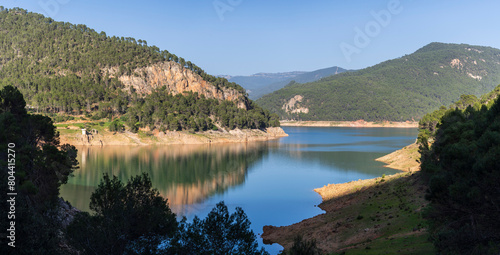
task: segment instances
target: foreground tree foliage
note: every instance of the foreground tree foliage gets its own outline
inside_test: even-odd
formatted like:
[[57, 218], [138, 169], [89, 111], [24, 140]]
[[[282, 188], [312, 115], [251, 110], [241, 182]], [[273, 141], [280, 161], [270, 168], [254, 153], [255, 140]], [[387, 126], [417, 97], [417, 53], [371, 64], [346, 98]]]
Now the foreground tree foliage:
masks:
[[[500, 99], [479, 107], [474, 107], [470, 104], [464, 105], [465, 109], [458, 108], [446, 111], [438, 122], [435, 132], [425, 131], [419, 137], [422, 156], [422, 169], [429, 181], [429, 192], [427, 196], [432, 203], [426, 215], [432, 223], [433, 240], [439, 252], [445, 254], [499, 254], [500, 247], [500, 191]], [[428, 137], [429, 133], [434, 143], [430, 147]]]
[[292, 247], [287, 251], [285, 251], [285, 255], [319, 255], [320, 253], [318, 249], [316, 244], [316, 240], [312, 240], [308, 241], [303, 239], [303, 236], [299, 235], [294, 238], [294, 242]]
[[[267, 254], [264, 250], [257, 251], [256, 237], [249, 228], [250, 223], [241, 209], [237, 209], [236, 213], [229, 215], [224, 203], [218, 205], [204, 222], [197, 219], [191, 224], [182, 221], [180, 226], [166, 201], [153, 186], [148, 175], [144, 174], [131, 178], [125, 185], [115, 177], [104, 176], [96, 191], [92, 194], [90, 208], [96, 213], [92, 214], [84, 212], [77, 214], [71, 224], [65, 229], [62, 224], [66, 216], [60, 213], [59, 186], [67, 182], [69, 176], [76, 168], [76, 149], [72, 146], [59, 144], [58, 134], [50, 118], [43, 116], [26, 114], [24, 97], [15, 87], [5, 86], [0, 92], [0, 177], [5, 181], [10, 176], [15, 175], [14, 190], [9, 190], [16, 193], [14, 199], [4, 191], [1, 195], [2, 201], [15, 200], [15, 218], [1, 217], [0, 226], [7, 231], [15, 221], [15, 240], [5, 237], [1, 239], [0, 254], [172, 254], [210, 254], [222, 252], [228, 254]], [[11, 210], [9, 203], [4, 202], [0, 204], [1, 211], [7, 213]], [[0, 190], [7, 191], [11, 185], [6, 181], [0, 183]], [[12, 157], [8, 154], [15, 154], [15, 167], [7, 165]], [[15, 247], [8, 246], [9, 241]]]
[[250, 222], [242, 209], [238, 207], [234, 213], [230, 215], [227, 207], [223, 202], [219, 202], [212, 210], [205, 219], [200, 220], [196, 215], [192, 223], [186, 223], [186, 220], [181, 221], [181, 227], [179, 233], [173, 241], [171, 250], [165, 250], [160, 254], [172, 254], [173, 251], [176, 254], [238, 254], [268, 254], [262, 247], [259, 251], [255, 234], [250, 228]]
[[[2, 191], [2, 213], [11, 211], [6, 202], [12, 196], [6, 197], [8, 173], [12, 169], [15, 173], [15, 190], [10, 190], [14, 193], [18, 193], [15, 197], [15, 218], [7, 219], [7, 215], [0, 220], [2, 229], [8, 229], [11, 219], [15, 222], [16, 241], [14, 249], [6, 244], [12, 240], [2, 238], [0, 250], [0, 254], [58, 254], [63, 252], [59, 245], [62, 240], [60, 233], [62, 228], [58, 212], [59, 185], [66, 183], [69, 175], [76, 169], [76, 148], [69, 145], [60, 145], [57, 133], [50, 118], [38, 115], [28, 115], [25, 109], [26, 104], [22, 95], [16, 87], [6, 86], [0, 90], [0, 150], [0, 178], [5, 181], [0, 182], [0, 187]], [[14, 168], [9, 169], [7, 162], [13, 157], [9, 157], [7, 148], [11, 148], [16, 152], [9, 152], [16, 155]]]
[[461, 95], [459, 100], [454, 103], [448, 107], [442, 106], [437, 110], [433, 112], [427, 114], [423, 116], [419, 123], [419, 140], [420, 144], [424, 144], [433, 141], [437, 130], [439, 125], [441, 125], [442, 118], [447, 114], [452, 114], [450, 113], [459, 110], [464, 111], [470, 107], [476, 111], [480, 110], [484, 106], [487, 108], [491, 108], [496, 99], [500, 94], [500, 84], [494, 90], [484, 95], [479, 98], [473, 95]]
[[79, 214], [67, 229], [68, 236], [75, 248], [83, 251], [87, 254], [123, 254], [128, 243], [138, 239], [159, 235], [168, 237], [173, 235], [177, 228], [177, 222], [167, 203], [166, 199], [162, 198], [157, 190], [153, 189], [150, 178], [145, 174], [131, 178], [125, 186], [115, 175], [111, 178], [105, 174], [101, 182], [91, 197], [90, 208], [95, 212], [94, 216], [84, 212]]
[[151, 181], [146, 173], [132, 178], [125, 185], [114, 175], [112, 179], [106, 174], [96, 190], [92, 195], [90, 208], [95, 212], [94, 216], [88, 213], [80, 213], [68, 228], [67, 232], [73, 246], [85, 254], [268, 254], [263, 249], [259, 250], [255, 235], [250, 228], [250, 223], [242, 209], [237, 208], [235, 213], [229, 214], [228, 209], [223, 202], [219, 203], [203, 221], [196, 217], [192, 223], [187, 223], [185, 219], [178, 223], [168, 206], [166, 199], [162, 198], [157, 190], [152, 188]]

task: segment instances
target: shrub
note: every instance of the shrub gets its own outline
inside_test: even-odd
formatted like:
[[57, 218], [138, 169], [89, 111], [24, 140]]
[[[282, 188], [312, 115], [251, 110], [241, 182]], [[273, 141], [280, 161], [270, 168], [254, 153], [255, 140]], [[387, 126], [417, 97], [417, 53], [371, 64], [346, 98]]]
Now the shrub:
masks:
[[115, 120], [111, 122], [109, 126], [109, 130], [112, 132], [122, 132], [124, 130], [124, 126], [119, 120]]
[[158, 235], [168, 237], [174, 235], [178, 225], [175, 216], [168, 207], [167, 200], [162, 197], [157, 189], [153, 188], [148, 174], [144, 173], [130, 179], [125, 186], [115, 175], [111, 178], [105, 173], [103, 179], [91, 197], [90, 209], [94, 211], [95, 216], [85, 212], [79, 214], [67, 229], [68, 237], [76, 248], [92, 254], [96, 251], [100, 254], [122, 254], [129, 243], [140, 238]]
[[300, 235], [299, 235], [295, 237], [293, 246], [290, 249], [286, 254], [293, 255], [315, 255], [319, 254], [319, 252], [317, 248], [316, 241], [315, 239], [308, 241], [304, 240], [302, 236]]

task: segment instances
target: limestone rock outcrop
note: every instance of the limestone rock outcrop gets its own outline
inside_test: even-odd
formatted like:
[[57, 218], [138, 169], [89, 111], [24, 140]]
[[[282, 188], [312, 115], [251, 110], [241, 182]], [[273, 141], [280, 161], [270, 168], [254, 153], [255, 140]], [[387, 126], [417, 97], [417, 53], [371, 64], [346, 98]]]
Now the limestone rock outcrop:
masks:
[[233, 101], [239, 108], [248, 109], [248, 99], [240, 92], [232, 88], [218, 88], [211, 83], [206, 81], [198, 74], [188, 69], [183, 67], [179, 64], [171, 61], [153, 64], [147, 67], [139, 68], [135, 69], [133, 74], [129, 75], [123, 75], [117, 78], [125, 85], [125, 90], [129, 91], [133, 87], [137, 93], [144, 95], [149, 94], [155, 89], [165, 86], [174, 95], [181, 93], [190, 91], [195, 92], [208, 98]]

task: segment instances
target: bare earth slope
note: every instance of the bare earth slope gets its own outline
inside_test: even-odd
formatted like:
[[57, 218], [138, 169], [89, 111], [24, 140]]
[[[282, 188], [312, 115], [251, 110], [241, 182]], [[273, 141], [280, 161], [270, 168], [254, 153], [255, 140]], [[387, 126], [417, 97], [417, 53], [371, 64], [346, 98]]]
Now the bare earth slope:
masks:
[[96, 132], [89, 131], [85, 136], [78, 127], [69, 125], [71, 126], [57, 128], [60, 133], [60, 139], [62, 144], [67, 143], [74, 145], [89, 145], [93, 146], [116, 145], [138, 145], [161, 144], [195, 144], [216, 143], [239, 142], [265, 141], [288, 136], [280, 127], [270, 127], [265, 130], [249, 129], [225, 131], [207, 131], [195, 133], [190, 133], [186, 131], [172, 131], [160, 132], [156, 130], [152, 132], [148, 131], [141, 131], [134, 133], [126, 131], [122, 132], [111, 132], [103, 127], [95, 127]]
[[[421, 211], [426, 204], [424, 197], [426, 188], [420, 177], [420, 172], [408, 172], [373, 179], [356, 181], [340, 184], [331, 184], [315, 190], [322, 196], [323, 201], [319, 206], [325, 213], [292, 225], [283, 227], [265, 226], [262, 237], [266, 243], [278, 243], [287, 249], [293, 245], [294, 236], [301, 235], [307, 240], [315, 239], [320, 250], [325, 253], [368, 254], [427, 254], [433, 252], [432, 244], [427, 240], [428, 236], [425, 227], [425, 222], [422, 218]], [[413, 145], [405, 147], [402, 152], [390, 154], [385, 160], [402, 163], [404, 169], [419, 170], [419, 163], [412, 158], [416, 155], [406, 153], [412, 151]]]

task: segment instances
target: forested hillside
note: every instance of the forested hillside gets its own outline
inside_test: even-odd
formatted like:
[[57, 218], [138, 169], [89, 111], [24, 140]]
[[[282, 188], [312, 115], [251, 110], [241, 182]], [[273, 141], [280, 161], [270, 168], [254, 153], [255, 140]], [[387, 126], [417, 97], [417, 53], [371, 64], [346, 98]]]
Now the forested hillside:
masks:
[[428, 139], [434, 136], [438, 126], [441, 124], [442, 117], [456, 110], [460, 110], [463, 111], [470, 107], [477, 110], [484, 106], [490, 108], [493, 104], [500, 94], [500, 84], [495, 89], [488, 93], [483, 95], [479, 98], [474, 95], [461, 95], [459, 100], [448, 107], [442, 106], [437, 110], [429, 113], [423, 116], [419, 123], [420, 136], [424, 136]]
[[500, 189], [498, 184], [500, 180], [500, 110], [500, 100], [496, 99], [500, 93], [500, 85], [493, 91], [485, 95], [479, 99], [474, 96], [464, 96], [449, 109], [443, 107], [439, 110], [425, 116], [420, 123], [419, 141], [421, 157], [421, 167], [429, 186], [427, 197], [431, 202], [430, 206], [425, 215], [430, 221], [432, 240], [440, 254], [498, 254], [500, 250], [500, 225], [498, 219], [500, 212]]
[[[140, 127], [161, 128], [173, 130], [191, 129], [196, 130], [205, 130], [218, 127], [233, 128], [262, 128], [279, 125], [277, 118], [248, 99], [242, 87], [225, 79], [210, 75], [194, 64], [165, 50], [161, 50], [155, 46], [149, 46], [145, 40], [138, 40], [128, 37], [107, 36], [104, 32], [98, 32], [83, 25], [76, 25], [65, 22], [57, 22], [40, 14], [30, 13], [20, 8], [6, 9], [0, 7], [0, 87], [11, 85], [16, 87], [24, 94], [28, 107], [33, 111], [47, 114], [84, 115], [93, 119], [121, 117], [123, 121], [128, 123], [132, 131]], [[164, 78], [165, 82], [155, 83], [153, 87], [148, 79], [152, 74]], [[152, 71], [167, 65], [171, 69], [158, 72]], [[198, 91], [189, 92], [195, 80]], [[180, 88], [173, 92], [172, 87]], [[230, 123], [228, 119], [238, 120]]]
[[371, 121], [386, 120], [395, 121], [418, 120], [426, 113], [437, 109], [442, 105], [448, 105], [457, 100], [463, 94], [481, 95], [490, 91], [500, 82], [500, 50], [488, 47], [474, 46], [463, 44], [454, 44], [432, 43], [411, 54], [397, 59], [391, 60], [354, 72], [344, 73], [322, 79], [316, 82], [292, 85], [265, 96], [257, 100], [258, 104], [280, 115], [281, 119], [316, 120], [340, 120], [351, 121], [361, 119]]

